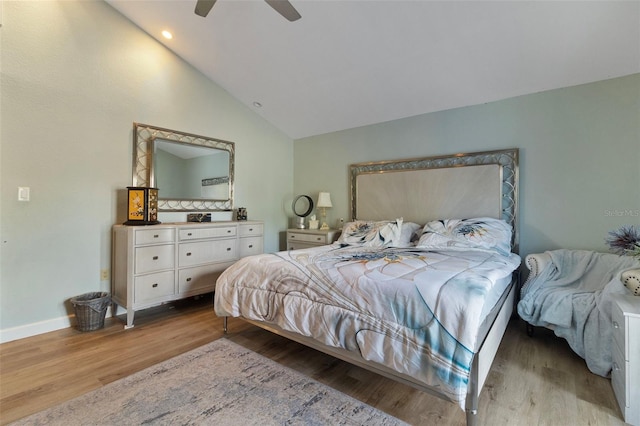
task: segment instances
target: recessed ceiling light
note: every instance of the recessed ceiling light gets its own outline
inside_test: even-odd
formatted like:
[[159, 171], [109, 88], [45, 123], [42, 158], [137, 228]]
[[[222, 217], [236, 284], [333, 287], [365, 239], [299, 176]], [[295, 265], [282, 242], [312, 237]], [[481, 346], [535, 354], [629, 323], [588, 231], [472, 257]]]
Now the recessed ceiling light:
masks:
[[261, 108], [262, 106], [262, 104], [260, 102], [256, 101], [254, 101], [253, 104], [253, 106], [257, 108]]
[[163, 29], [162, 34], [166, 39], [172, 39], [173, 37], [171, 33], [172, 32], [166, 31], [168, 30], [164, 30]]

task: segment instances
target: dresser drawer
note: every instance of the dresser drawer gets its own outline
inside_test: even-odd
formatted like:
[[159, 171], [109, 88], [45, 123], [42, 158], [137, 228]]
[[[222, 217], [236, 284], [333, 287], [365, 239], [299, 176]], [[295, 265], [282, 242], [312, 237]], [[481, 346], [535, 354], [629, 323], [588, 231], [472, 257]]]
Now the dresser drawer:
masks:
[[175, 264], [174, 255], [175, 251], [173, 243], [169, 245], [164, 245], [141, 247], [137, 247], [135, 250], [135, 273], [140, 274], [167, 269], [173, 269]]
[[213, 238], [235, 237], [237, 232], [237, 227], [233, 225], [231, 226], [210, 227], [204, 228], [183, 228], [179, 230], [179, 235], [180, 241]]
[[239, 251], [239, 256], [244, 257], [263, 253], [263, 239], [260, 235], [260, 237], [250, 237], [240, 238], [239, 243], [240, 244]]
[[629, 401], [629, 386], [626, 386], [627, 382], [627, 364], [619, 347], [614, 344], [612, 348], [612, 364], [611, 381], [615, 396], [621, 408], [623, 407], [627, 407], [627, 401]]
[[159, 229], [152, 229], [136, 230], [135, 234], [135, 238], [134, 245], [144, 245], [158, 243], [170, 243], [174, 241], [174, 229], [167, 229], [161, 228]]
[[221, 272], [234, 263], [233, 260], [232, 262], [220, 263], [215, 264], [183, 269], [179, 270], [178, 289], [178, 294], [191, 294], [195, 293], [215, 290], [215, 283]]
[[191, 266], [214, 262], [223, 262], [237, 259], [237, 239], [232, 239], [228, 240], [216, 240], [179, 244], [179, 258], [178, 262], [180, 267]]
[[259, 236], [263, 235], [263, 224], [242, 224], [238, 226], [239, 230], [239, 236], [242, 237], [255, 236]]
[[621, 309], [616, 302], [611, 304], [612, 312], [613, 338], [614, 346], [617, 344], [622, 351], [622, 355], [624, 356], [624, 360], [629, 360], [627, 350], [625, 343], [626, 339], [626, 323], [625, 317]]
[[147, 302], [152, 302], [161, 299], [166, 298], [174, 293], [175, 277], [174, 270], [135, 277], [134, 290], [134, 302], [137, 304], [143, 304]]

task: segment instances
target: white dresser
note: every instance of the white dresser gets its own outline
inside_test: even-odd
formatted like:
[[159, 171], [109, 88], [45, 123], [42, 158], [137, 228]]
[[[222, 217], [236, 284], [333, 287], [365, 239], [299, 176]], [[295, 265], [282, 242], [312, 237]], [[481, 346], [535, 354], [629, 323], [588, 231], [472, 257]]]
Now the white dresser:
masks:
[[216, 281], [220, 273], [240, 258], [263, 252], [263, 223], [255, 221], [163, 224], [148, 226], [136, 226], [114, 225], [113, 230], [113, 271], [112, 294], [113, 302], [127, 309], [127, 322], [125, 328], [132, 328], [135, 311], [158, 305], [174, 300], [214, 291]]
[[337, 240], [341, 232], [342, 231], [336, 229], [322, 230], [296, 229], [287, 229], [287, 250], [294, 250], [330, 244]]
[[624, 417], [625, 422], [635, 426], [640, 426], [640, 296], [616, 296], [612, 305], [613, 336], [612, 349], [613, 368], [611, 376], [612, 384], [615, 395]]

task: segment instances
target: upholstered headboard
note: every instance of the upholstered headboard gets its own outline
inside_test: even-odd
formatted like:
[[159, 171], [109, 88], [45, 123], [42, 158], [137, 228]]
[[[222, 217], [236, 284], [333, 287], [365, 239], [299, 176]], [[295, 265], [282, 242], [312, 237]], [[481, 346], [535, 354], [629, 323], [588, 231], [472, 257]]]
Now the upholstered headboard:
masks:
[[518, 192], [518, 149], [459, 154], [413, 159], [352, 164], [350, 171], [351, 215], [353, 219], [368, 220], [382, 220], [402, 217], [407, 221], [424, 224], [432, 220], [451, 218], [494, 217], [503, 219], [513, 227], [513, 248], [516, 253], [518, 246], [517, 206]]

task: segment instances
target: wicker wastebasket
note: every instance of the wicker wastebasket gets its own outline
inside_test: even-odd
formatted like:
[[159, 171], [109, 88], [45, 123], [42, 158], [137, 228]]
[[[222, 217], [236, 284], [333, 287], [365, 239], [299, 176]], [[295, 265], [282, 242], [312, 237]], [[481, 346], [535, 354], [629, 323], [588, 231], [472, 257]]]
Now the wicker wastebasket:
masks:
[[90, 292], [71, 298], [70, 301], [74, 307], [77, 322], [76, 326], [79, 331], [91, 331], [103, 328], [106, 314], [107, 308], [111, 301], [110, 296], [105, 292]]

